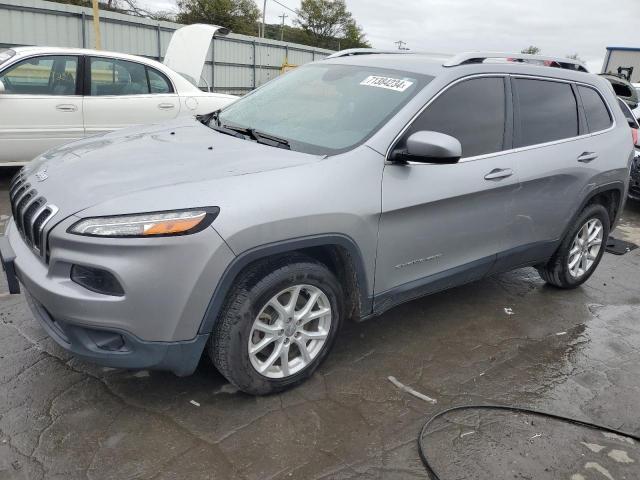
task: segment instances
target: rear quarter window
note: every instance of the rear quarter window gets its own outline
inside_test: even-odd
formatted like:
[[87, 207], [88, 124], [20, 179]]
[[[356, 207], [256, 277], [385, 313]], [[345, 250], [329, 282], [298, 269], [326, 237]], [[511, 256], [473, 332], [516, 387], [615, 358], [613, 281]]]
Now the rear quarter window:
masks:
[[609, 111], [600, 95], [595, 89], [578, 85], [578, 89], [583, 105], [589, 130], [592, 133], [607, 129], [611, 126], [612, 120]]
[[516, 146], [520, 147], [545, 143], [577, 136], [579, 131], [578, 111], [576, 99], [570, 84], [548, 80], [540, 80], [515, 78], [517, 111], [519, 121], [516, 139]]

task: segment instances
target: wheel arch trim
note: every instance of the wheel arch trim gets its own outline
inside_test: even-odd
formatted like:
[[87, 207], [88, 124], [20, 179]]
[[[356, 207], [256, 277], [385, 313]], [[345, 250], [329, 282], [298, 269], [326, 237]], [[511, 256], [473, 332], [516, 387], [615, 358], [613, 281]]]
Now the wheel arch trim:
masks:
[[240, 254], [228, 265], [215, 288], [206, 310], [198, 332], [200, 334], [211, 333], [228, 294], [240, 273], [251, 263], [276, 255], [313, 247], [325, 247], [338, 246], [346, 249], [352, 257], [357, 280], [361, 305], [361, 313], [363, 317], [371, 312], [373, 304], [369, 291], [369, 283], [362, 254], [357, 244], [351, 237], [337, 233], [328, 233], [279, 241], [251, 248]]
[[589, 191], [579, 206], [579, 207], [574, 213], [572, 217], [572, 222], [563, 234], [566, 234], [570, 227], [587, 205], [596, 197], [601, 194], [613, 191], [617, 192], [619, 195], [619, 201], [617, 206], [616, 204], [616, 218], [611, 218], [612, 227], [613, 226], [621, 214], [626, 200], [625, 189], [625, 185], [623, 181], [618, 180], [607, 184], [600, 185]]

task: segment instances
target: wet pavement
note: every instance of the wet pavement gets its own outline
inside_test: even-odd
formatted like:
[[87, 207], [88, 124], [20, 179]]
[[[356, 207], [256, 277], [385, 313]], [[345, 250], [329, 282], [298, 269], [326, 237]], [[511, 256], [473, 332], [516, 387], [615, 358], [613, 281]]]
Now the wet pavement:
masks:
[[[622, 256], [606, 254], [596, 274], [581, 289], [562, 291], [545, 286], [533, 269], [519, 270], [409, 303], [362, 324], [346, 324], [331, 355], [310, 380], [294, 390], [270, 397], [253, 397], [237, 392], [204, 358], [194, 376], [183, 378], [160, 372], [111, 370], [75, 360], [55, 345], [30, 315], [22, 296], [0, 295], [0, 479], [388, 479], [427, 478], [416, 448], [417, 435], [428, 416], [453, 405], [499, 403], [542, 409], [640, 434], [640, 249]], [[442, 479], [515, 479], [620, 480], [640, 478], [640, 447], [631, 440], [541, 418], [497, 412], [461, 412], [437, 424], [426, 439], [428, 455]], [[629, 203], [616, 236], [640, 244], [640, 203]], [[387, 379], [391, 376], [423, 395], [437, 400], [436, 405], [407, 392]], [[6, 178], [1, 179], [0, 214], [7, 214]], [[0, 291], [7, 291], [3, 278]]]

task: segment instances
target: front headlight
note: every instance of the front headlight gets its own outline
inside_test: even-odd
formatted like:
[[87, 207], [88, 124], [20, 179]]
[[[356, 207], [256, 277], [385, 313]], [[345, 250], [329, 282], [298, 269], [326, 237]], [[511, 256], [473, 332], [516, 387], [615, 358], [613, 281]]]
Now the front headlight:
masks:
[[209, 226], [219, 213], [219, 207], [208, 207], [195, 209], [163, 212], [155, 212], [139, 214], [107, 217], [97, 217], [82, 219], [68, 229], [69, 233], [88, 236], [111, 237], [139, 237], [185, 235], [198, 232]]

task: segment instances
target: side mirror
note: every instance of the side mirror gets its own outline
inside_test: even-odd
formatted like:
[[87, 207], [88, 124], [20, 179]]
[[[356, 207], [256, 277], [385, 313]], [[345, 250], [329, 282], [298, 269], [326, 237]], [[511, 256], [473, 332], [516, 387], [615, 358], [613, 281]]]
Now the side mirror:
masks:
[[4, 93], [5, 91], [5, 86], [1, 79], [0, 81], [0, 94]]
[[457, 163], [462, 154], [462, 147], [460, 141], [449, 135], [432, 131], [419, 131], [410, 135], [407, 139], [405, 148], [395, 150], [392, 154], [391, 159], [402, 163], [410, 161], [426, 163], [449, 164]]

